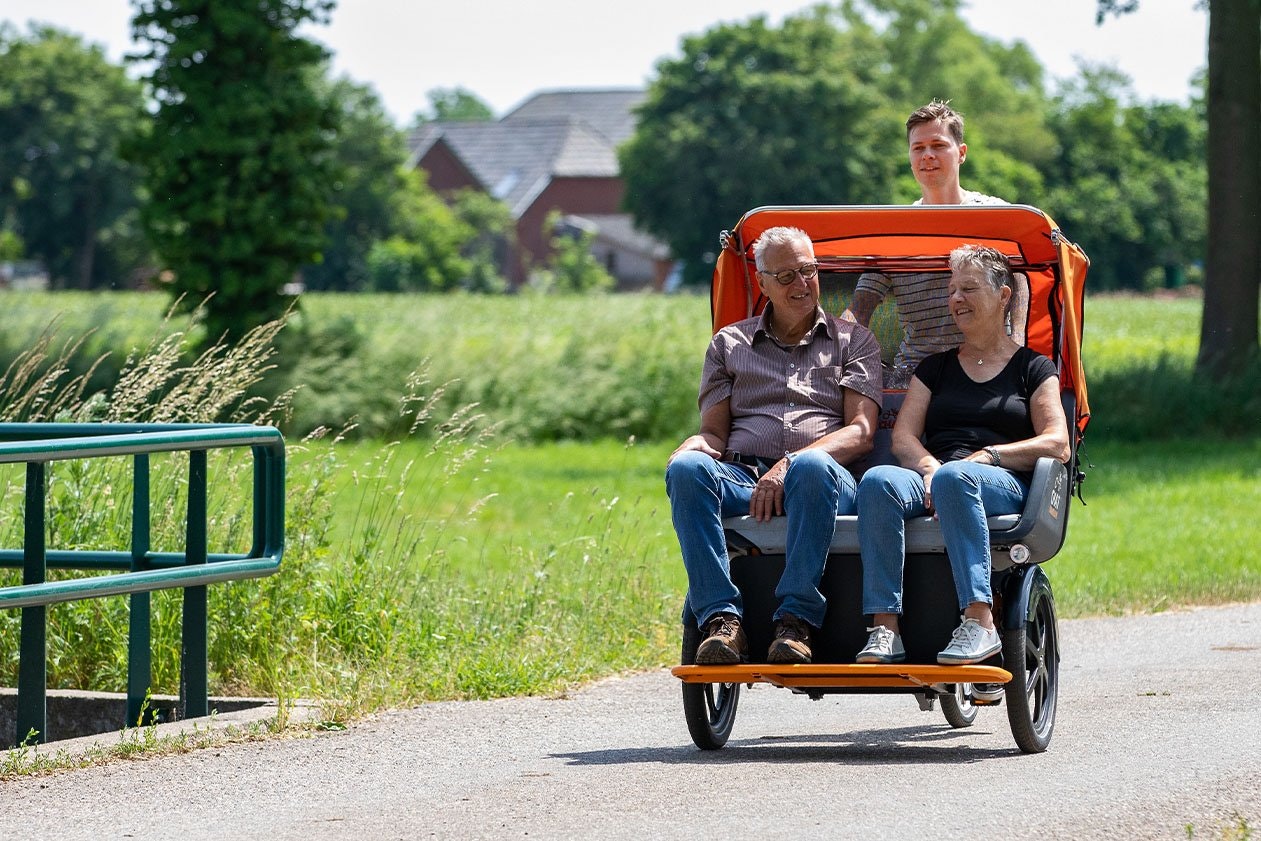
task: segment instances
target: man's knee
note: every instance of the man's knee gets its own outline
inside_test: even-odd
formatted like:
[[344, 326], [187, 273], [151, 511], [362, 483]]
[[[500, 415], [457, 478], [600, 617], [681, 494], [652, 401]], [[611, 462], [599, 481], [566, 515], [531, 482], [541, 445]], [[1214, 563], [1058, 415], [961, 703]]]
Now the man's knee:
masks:
[[673, 496], [675, 491], [690, 484], [700, 483], [710, 486], [714, 485], [717, 472], [715, 459], [699, 451], [686, 451], [674, 457], [667, 466], [665, 478], [668, 495]]
[[843, 472], [843, 468], [827, 453], [819, 449], [809, 449], [794, 456], [787, 474], [786, 482], [790, 476], [795, 481], [809, 480], [834, 482], [837, 476]]

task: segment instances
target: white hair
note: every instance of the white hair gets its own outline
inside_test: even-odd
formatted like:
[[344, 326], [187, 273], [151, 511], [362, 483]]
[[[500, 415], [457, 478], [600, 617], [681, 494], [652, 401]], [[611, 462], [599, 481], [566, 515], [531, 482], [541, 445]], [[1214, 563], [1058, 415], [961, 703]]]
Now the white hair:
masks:
[[769, 247], [776, 245], [789, 245], [799, 242], [804, 242], [810, 245], [813, 251], [813, 243], [809, 235], [799, 228], [786, 226], [776, 226], [768, 229], [761, 234], [753, 245], [752, 249], [757, 269], [762, 272], [765, 268], [764, 263], [764, 254]]

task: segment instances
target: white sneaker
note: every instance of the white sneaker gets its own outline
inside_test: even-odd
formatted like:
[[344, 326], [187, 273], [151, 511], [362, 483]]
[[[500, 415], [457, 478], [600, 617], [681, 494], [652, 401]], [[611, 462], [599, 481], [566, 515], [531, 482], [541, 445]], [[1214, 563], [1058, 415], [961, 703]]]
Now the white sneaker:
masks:
[[974, 703], [978, 705], [995, 705], [1001, 702], [1005, 694], [1005, 685], [994, 683], [977, 683], [971, 685]]
[[883, 625], [868, 628], [869, 636], [867, 644], [859, 653], [856, 658], [856, 663], [896, 663], [905, 661], [906, 653], [900, 635]]
[[937, 659], [938, 664], [953, 665], [975, 664], [983, 661], [1001, 650], [1001, 639], [997, 629], [986, 629], [975, 619], [962, 617], [962, 624], [953, 632], [951, 641], [945, 649], [938, 654]]

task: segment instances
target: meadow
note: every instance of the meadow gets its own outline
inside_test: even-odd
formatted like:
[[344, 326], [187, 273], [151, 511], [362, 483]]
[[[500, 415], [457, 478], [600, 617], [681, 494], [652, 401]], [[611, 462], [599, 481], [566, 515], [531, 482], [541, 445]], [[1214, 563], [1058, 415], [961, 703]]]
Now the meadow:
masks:
[[[211, 588], [212, 692], [319, 698], [333, 719], [424, 700], [551, 692], [602, 675], [669, 664], [679, 655], [678, 615], [685, 586], [661, 480], [667, 454], [695, 424], [695, 389], [708, 329], [708, 301], [697, 297], [530, 298], [311, 296], [287, 330], [300, 337], [307, 353], [297, 354], [281, 332], [274, 355], [253, 364], [276, 365], [283, 384], [244, 386], [240, 396], [273, 401], [269, 420], [288, 425], [290, 443], [288, 544], [284, 567], [276, 577]], [[1236, 383], [1200, 383], [1191, 373], [1200, 320], [1198, 300], [1103, 297], [1087, 300], [1086, 353], [1094, 417], [1086, 435], [1084, 504], [1073, 503], [1067, 544], [1047, 567], [1062, 616], [1133, 612], [1261, 598], [1255, 513], [1261, 506], [1261, 408], [1255, 370]], [[163, 320], [163, 298], [129, 295], [30, 295], [0, 318], [3, 354], [36, 342], [55, 311], [60, 320], [46, 351], [72, 371], [110, 347], [143, 368], [158, 336], [187, 328], [183, 319]], [[120, 691], [125, 667], [126, 603], [113, 598], [52, 608], [50, 685]], [[178, 664], [178, 593], [156, 595], [155, 692], [175, 690]], [[99, 362], [80, 400], [94, 418], [123, 401], [121, 395], [93, 390], [117, 362]], [[16, 671], [16, 611], [0, 616], [1, 681], [12, 684]], [[64, 530], [76, 540], [125, 532], [125, 522], [84, 526], [67, 514]], [[60, 487], [67, 501], [102, 498], [72, 490], [102, 487], [98, 476], [65, 474]], [[11, 485], [0, 526], [11, 546], [15, 495]], [[225, 511], [221, 537], [230, 540], [235, 519]]]

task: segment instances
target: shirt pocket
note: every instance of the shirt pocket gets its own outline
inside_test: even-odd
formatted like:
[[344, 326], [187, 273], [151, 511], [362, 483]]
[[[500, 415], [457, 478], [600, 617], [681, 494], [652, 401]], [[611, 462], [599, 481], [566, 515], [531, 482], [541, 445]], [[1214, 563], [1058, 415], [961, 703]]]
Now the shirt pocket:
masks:
[[843, 366], [820, 366], [808, 372], [804, 379], [806, 392], [802, 395], [816, 404], [833, 407], [839, 409], [842, 396], [842, 388], [841, 381], [844, 371]]

